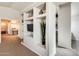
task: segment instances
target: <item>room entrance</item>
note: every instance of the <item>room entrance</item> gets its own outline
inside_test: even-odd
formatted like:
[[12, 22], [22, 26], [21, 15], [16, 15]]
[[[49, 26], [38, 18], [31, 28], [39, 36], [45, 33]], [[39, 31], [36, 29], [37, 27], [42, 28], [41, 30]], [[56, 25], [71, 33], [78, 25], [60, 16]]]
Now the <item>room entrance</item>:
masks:
[[8, 25], [10, 24], [10, 20], [4, 19], [2, 19], [1, 22], [1, 34], [8, 34]]

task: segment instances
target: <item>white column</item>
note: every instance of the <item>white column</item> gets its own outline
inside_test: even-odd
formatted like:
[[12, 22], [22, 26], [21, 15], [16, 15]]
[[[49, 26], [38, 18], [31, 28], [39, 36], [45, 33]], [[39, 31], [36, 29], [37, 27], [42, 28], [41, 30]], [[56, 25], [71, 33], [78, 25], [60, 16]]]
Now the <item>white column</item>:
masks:
[[47, 26], [47, 31], [46, 29], [47, 33], [47, 35], [46, 33], [47, 37], [46, 35], [49, 46], [49, 55], [51, 56], [56, 54], [56, 37], [55, 39], [56, 35], [56, 28], [55, 30], [56, 18], [55, 16], [56, 12], [56, 7], [53, 3], [49, 2], [48, 4], [47, 2], [47, 18], [46, 22]]

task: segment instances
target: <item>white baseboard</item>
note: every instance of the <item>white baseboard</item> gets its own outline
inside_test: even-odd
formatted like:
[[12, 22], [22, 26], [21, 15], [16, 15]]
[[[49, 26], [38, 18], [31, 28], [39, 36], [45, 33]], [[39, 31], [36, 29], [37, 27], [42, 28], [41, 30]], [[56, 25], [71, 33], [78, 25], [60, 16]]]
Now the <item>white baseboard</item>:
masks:
[[22, 42], [20, 43], [29, 49], [34, 52], [40, 56], [43, 56], [41, 55], [37, 52], [26, 45], [26, 44]]

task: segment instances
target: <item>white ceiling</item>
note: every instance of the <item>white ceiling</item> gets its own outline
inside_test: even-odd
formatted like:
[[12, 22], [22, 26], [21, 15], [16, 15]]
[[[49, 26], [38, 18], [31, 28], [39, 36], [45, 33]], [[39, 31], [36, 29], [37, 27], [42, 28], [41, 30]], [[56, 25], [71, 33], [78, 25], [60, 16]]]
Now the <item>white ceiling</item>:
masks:
[[29, 7], [27, 6], [33, 3], [34, 2], [0, 2], [0, 6], [8, 7], [13, 8], [20, 11], [27, 7]]
[[[13, 8], [20, 11], [32, 4], [35, 2], [0, 2], [0, 6], [8, 7]], [[64, 2], [54, 2], [54, 4], [58, 5], [66, 3]]]

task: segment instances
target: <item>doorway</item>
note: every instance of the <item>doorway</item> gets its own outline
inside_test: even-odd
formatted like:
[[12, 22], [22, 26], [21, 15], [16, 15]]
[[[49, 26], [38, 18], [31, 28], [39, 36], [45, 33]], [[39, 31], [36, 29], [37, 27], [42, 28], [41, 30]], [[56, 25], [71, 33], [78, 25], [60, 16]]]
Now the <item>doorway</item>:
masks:
[[1, 34], [8, 34], [8, 25], [10, 24], [10, 20], [5, 19], [1, 19]]
[[[71, 39], [71, 3], [64, 3], [66, 4], [62, 4], [57, 7], [59, 7], [58, 10], [58, 28], [57, 32], [58, 30], [58, 35], [56, 35], [57, 39], [57, 44], [58, 42], [56, 49], [56, 56], [60, 56], [65, 55], [73, 54], [72, 51], [71, 42], [72, 44]], [[56, 32], [56, 34], [57, 34], [57, 33]], [[63, 54], [63, 52], [64, 52], [64, 53]]]

